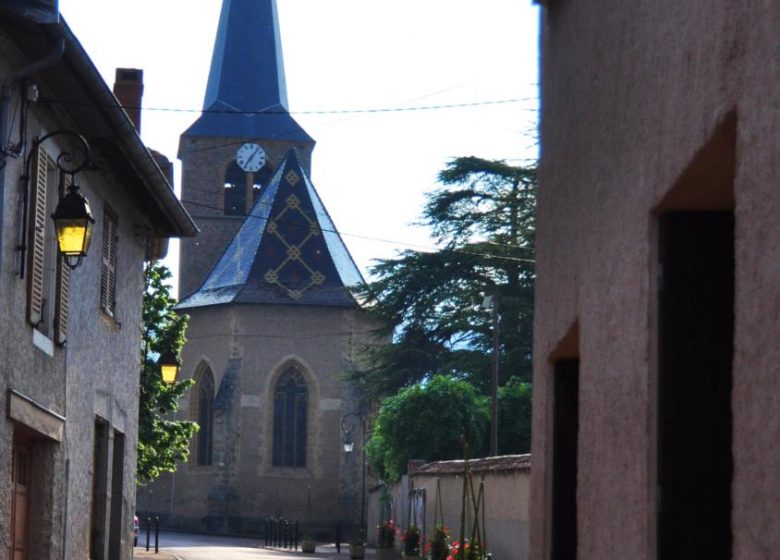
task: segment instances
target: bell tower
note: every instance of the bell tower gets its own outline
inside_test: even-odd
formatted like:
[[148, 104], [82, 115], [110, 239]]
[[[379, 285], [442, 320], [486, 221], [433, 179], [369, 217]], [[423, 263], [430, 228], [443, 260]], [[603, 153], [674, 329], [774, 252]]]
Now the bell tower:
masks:
[[201, 116], [181, 135], [178, 156], [182, 162], [182, 201], [200, 229], [200, 236], [181, 241], [178, 296], [184, 297], [198, 288], [240, 226], [253, 204], [289, 150], [294, 149], [304, 170], [309, 174], [314, 141], [288, 112], [284, 68], [275, 0], [224, 0], [220, 17]]
[[198, 237], [181, 242], [178, 309], [190, 316], [180, 375], [194, 379], [179, 415], [198, 422], [200, 430], [193, 440], [189, 463], [138, 492], [140, 511], [168, 511], [166, 526], [214, 533], [257, 534], [270, 516], [310, 522], [307, 530], [326, 535], [340, 519], [360, 522], [360, 450], [349, 456], [343, 454], [343, 418], [361, 412], [359, 388], [344, 381], [344, 372], [356, 369], [362, 347], [374, 342], [375, 325], [366, 316], [348, 288], [363, 282], [359, 271], [309, 176], [314, 141], [288, 113], [275, 0], [223, 0], [202, 115], [180, 137], [179, 156], [182, 162], [182, 200], [200, 230]]

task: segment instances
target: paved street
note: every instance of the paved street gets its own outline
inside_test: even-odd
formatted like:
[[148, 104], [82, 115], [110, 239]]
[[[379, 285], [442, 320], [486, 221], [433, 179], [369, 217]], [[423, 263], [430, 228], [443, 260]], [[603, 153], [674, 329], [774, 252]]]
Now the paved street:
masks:
[[[151, 549], [148, 553], [145, 549], [146, 537], [144, 532], [139, 537], [139, 546], [134, 549], [134, 558], [146, 558], [158, 560], [325, 560], [349, 559], [348, 544], [342, 544], [341, 554], [337, 554], [334, 545], [318, 543], [316, 552], [312, 554], [264, 547], [264, 541], [255, 539], [198, 535], [169, 532], [160, 532], [160, 554], [154, 554], [152, 534]], [[376, 556], [373, 550], [367, 550], [366, 559], [371, 560]]]

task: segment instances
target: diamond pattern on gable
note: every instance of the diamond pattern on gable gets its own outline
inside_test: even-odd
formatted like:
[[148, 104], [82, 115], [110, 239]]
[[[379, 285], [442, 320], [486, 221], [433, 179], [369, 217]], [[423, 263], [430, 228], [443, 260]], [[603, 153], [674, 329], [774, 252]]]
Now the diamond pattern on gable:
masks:
[[[321, 284], [327, 279], [321, 272], [310, 267], [303, 256], [306, 244], [311, 240], [319, 235], [320, 229], [315, 219], [306, 212], [301, 206], [301, 201], [294, 193], [285, 198], [285, 204], [276, 217], [269, 221], [267, 232], [274, 235], [286, 248], [286, 259], [276, 267], [267, 271], [264, 277], [267, 282], [283, 289], [291, 299], [298, 300], [303, 296], [304, 292], [313, 286]], [[288, 180], [293, 179], [297, 182], [299, 177], [294, 171], [290, 171], [286, 176]], [[298, 285], [306, 276], [311, 281], [306, 285]], [[300, 266], [305, 269], [305, 273], [299, 270]], [[319, 251], [315, 250], [312, 254], [317, 255]], [[303, 235], [302, 240], [295, 239]]]
[[353, 307], [358, 304], [346, 288], [360, 283], [362, 278], [314, 188], [300, 164], [295, 150], [290, 150], [272, 179], [264, 189], [237, 233], [200, 289], [184, 298], [178, 307], [185, 308], [226, 303], [260, 303], [340, 306]]
[[294, 195], [290, 195], [286, 200], [286, 204], [288, 208], [293, 209], [299, 209], [300, 207], [300, 200]]
[[299, 182], [300, 178], [299, 176], [294, 170], [290, 170], [285, 176], [285, 180], [287, 181], [289, 185], [294, 186]]

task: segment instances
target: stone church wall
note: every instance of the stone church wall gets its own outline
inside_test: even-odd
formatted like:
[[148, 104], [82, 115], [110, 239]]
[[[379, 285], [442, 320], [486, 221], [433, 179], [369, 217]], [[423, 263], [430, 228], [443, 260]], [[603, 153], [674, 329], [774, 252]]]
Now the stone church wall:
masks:
[[[367, 340], [371, 325], [354, 309], [303, 306], [233, 305], [188, 310], [191, 317], [183, 359], [182, 372], [189, 377], [206, 365], [214, 374], [216, 391], [214, 420], [213, 461], [211, 466], [197, 466], [194, 459], [179, 468], [175, 475], [162, 477], [160, 481], [139, 491], [139, 509], [161, 514], [165, 524], [194, 530], [216, 532], [257, 533], [264, 518], [277, 517], [303, 521], [306, 513], [307, 487], [311, 488], [312, 522], [323, 531], [330, 531], [337, 520], [351, 517], [345, 509], [343, 488], [355, 488], [361, 472], [349, 464], [343, 453], [341, 420], [344, 413], [357, 410], [354, 397], [340, 377], [351, 365], [358, 340]], [[285, 367], [294, 363], [304, 375], [309, 393], [306, 468], [276, 467], [272, 466], [273, 386]], [[182, 417], [194, 418], [196, 391], [195, 387], [182, 402]]]

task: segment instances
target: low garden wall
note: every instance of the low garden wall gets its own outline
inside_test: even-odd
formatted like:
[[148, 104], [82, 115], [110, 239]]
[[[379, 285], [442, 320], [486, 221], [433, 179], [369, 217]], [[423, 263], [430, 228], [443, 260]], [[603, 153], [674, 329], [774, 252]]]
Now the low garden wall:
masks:
[[[376, 544], [376, 528], [383, 519], [392, 518], [401, 529], [415, 523], [428, 536], [433, 530], [437, 499], [440, 499], [443, 519], [439, 522], [450, 529], [453, 539], [459, 539], [461, 519], [464, 473], [464, 461], [441, 461], [410, 468], [411, 475], [404, 476], [401, 481], [392, 485], [372, 488], [368, 497], [368, 512], [369, 543]], [[485, 534], [488, 550], [495, 560], [526, 560], [528, 556], [528, 530], [530, 455], [511, 455], [469, 460], [475, 491], [479, 493], [479, 483], [483, 480], [485, 517]], [[471, 512], [467, 506], [468, 526], [471, 525]]]

